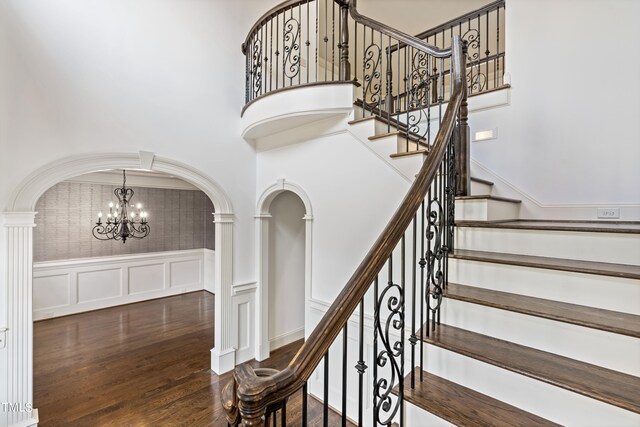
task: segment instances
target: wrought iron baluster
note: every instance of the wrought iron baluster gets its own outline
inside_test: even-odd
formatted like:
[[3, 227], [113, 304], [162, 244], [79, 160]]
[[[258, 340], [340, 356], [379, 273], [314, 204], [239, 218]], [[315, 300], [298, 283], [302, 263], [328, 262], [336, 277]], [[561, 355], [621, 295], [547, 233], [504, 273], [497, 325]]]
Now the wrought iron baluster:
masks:
[[420, 272], [420, 380], [422, 383], [424, 368], [423, 364], [424, 358], [424, 331], [425, 327], [424, 310], [424, 296], [425, 287], [424, 276], [424, 271], [426, 264], [424, 243], [425, 241], [425, 203], [423, 199], [421, 204], [420, 213], [421, 222], [420, 245], [420, 251], [421, 257], [419, 262]]
[[487, 84], [488, 87], [489, 75], [489, 56], [490, 52], [489, 47], [489, 13], [487, 10], [486, 15], [486, 21], [485, 42], [484, 42], [486, 46], [485, 55], [485, 62], [486, 60], [485, 68], [485, 72]]
[[392, 96], [391, 97], [392, 89], [392, 75], [391, 49], [390, 51], [391, 43], [391, 38], [389, 35], [388, 40], [387, 50], [387, 54], [386, 87], [386, 96], [385, 105], [387, 116], [387, 132], [391, 132], [391, 120]]
[[500, 6], [496, 11], [496, 49], [497, 55], [494, 61], [495, 75], [495, 87], [498, 87], [499, 83], [499, 79], [498, 75], [500, 67]]
[[305, 383], [302, 390], [302, 426], [307, 426], [308, 422], [308, 386], [306, 381]]
[[310, 83], [310, 72], [309, 70], [311, 65], [310, 58], [310, 10], [309, 6], [310, 0], [306, 0], [306, 14], [307, 32], [306, 43], [305, 41], [306, 49], [306, 83]]
[[281, 412], [281, 425], [282, 427], [286, 427], [287, 425], [287, 421], [286, 423], [287, 415], [286, 417], [287, 411], [287, 401], [285, 400], [282, 407]]
[[[283, 83], [285, 78], [289, 78], [289, 86], [293, 86], [293, 79], [300, 74], [300, 45], [299, 41], [300, 35], [300, 23], [293, 15], [293, 8], [291, 7], [289, 19], [284, 22], [283, 29]], [[284, 16], [286, 19], [286, 11]]]
[[324, 392], [323, 399], [324, 397], [323, 406], [323, 426], [328, 427], [329, 425], [328, 413], [329, 405], [329, 354], [328, 350], [324, 357]]
[[[417, 337], [415, 333], [416, 329], [416, 302], [417, 298], [416, 293], [416, 279], [417, 257], [417, 212], [414, 218], [412, 228], [413, 233], [412, 244], [412, 256], [411, 260], [412, 274], [411, 284], [412, 288], [412, 292], [411, 294], [412, 298], [411, 305], [412, 303], [411, 320], [411, 334], [409, 340], [411, 347], [411, 366], [412, 368], [416, 366], [415, 361], [415, 347], [417, 343]], [[411, 388], [415, 389], [415, 370], [411, 368]]]
[[327, 81], [328, 63], [328, 39], [329, 41], [328, 34], [328, 1], [330, 0], [325, 0], [325, 32], [323, 40], [324, 42], [324, 77], [324, 81]]
[[374, 281], [374, 290], [373, 294], [374, 298], [374, 317], [373, 340], [373, 385], [374, 389], [373, 396], [373, 406], [374, 410], [372, 411], [373, 421], [372, 425], [377, 427], [377, 417], [375, 408], [377, 408], [378, 404], [378, 398], [375, 389], [378, 382], [378, 365], [377, 361], [378, 347], [378, 328], [375, 327], [375, 320], [379, 315], [379, 280], [377, 276]]
[[342, 427], [347, 427], [347, 368], [348, 334], [348, 320], [343, 327], [343, 349], [342, 372], [342, 423]]
[[[280, 21], [280, 14], [276, 14], [276, 49], [275, 53], [276, 57], [275, 61], [276, 65], [275, 73], [276, 89], [277, 90], [279, 86], [279, 58], [280, 53], [279, 49], [280, 33], [279, 25]], [[283, 87], [284, 85], [284, 80], [283, 82]]]
[[359, 324], [359, 360], [355, 367], [359, 375], [358, 390], [358, 425], [362, 426], [364, 421], [363, 416], [363, 399], [364, 381], [364, 377], [367, 367], [364, 360], [364, 299], [362, 299], [360, 303]]
[[[378, 298], [377, 309], [374, 315], [374, 327], [378, 333], [383, 348], [374, 353], [376, 367], [388, 369], [390, 378], [377, 378], [374, 382], [374, 424], [390, 425], [399, 414], [401, 423], [403, 422], [402, 413], [403, 396], [401, 392], [397, 398], [392, 396], [393, 387], [397, 383], [402, 387], [403, 376], [404, 338], [404, 301], [403, 284], [399, 285], [393, 282], [393, 256], [389, 256], [388, 264], [388, 280], [387, 284]], [[383, 325], [383, 320], [379, 309], [385, 302], [389, 314]], [[394, 338], [392, 334], [400, 332], [400, 339]], [[404, 265], [401, 270], [404, 272]]]

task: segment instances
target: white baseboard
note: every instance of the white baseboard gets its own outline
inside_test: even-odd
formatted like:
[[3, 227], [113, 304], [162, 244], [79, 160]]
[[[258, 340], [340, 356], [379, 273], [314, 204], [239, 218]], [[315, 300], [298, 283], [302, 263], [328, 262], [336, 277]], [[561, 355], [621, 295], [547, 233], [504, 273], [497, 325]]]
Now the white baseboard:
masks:
[[285, 333], [273, 338], [269, 339], [270, 350], [272, 351], [283, 346], [296, 341], [304, 338], [305, 329], [302, 326], [301, 328]]

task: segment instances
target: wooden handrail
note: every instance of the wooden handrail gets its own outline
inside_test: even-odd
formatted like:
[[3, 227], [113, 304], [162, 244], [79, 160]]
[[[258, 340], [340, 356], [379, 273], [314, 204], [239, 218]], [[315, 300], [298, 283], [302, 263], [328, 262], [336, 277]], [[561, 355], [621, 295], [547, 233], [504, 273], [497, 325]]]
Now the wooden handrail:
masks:
[[[331, 346], [381, 270], [404, 234], [424, 200], [443, 160], [456, 124], [456, 118], [466, 102], [466, 88], [465, 71], [466, 51], [459, 36], [454, 37], [451, 49], [441, 50], [413, 37], [359, 14], [356, 8], [356, 0], [351, 0], [350, 11], [354, 20], [395, 38], [436, 57], [451, 57], [454, 88], [432, 149], [405, 197], [387, 225], [331, 306], [290, 363], [287, 368], [273, 375], [261, 376], [248, 364], [239, 365], [234, 372], [234, 380], [224, 387], [222, 398], [229, 423], [235, 426], [241, 414], [244, 426], [261, 426], [267, 408], [284, 400], [303, 387]], [[466, 123], [466, 116], [460, 119]]]
[[246, 49], [255, 31], [269, 18], [279, 14], [290, 8], [298, 6], [307, 3], [307, 0], [285, 0], [285, 1], [275, 6], [270, 9], [265, 13], [256, 21], [247, 34], [245, 40], [241, 46], [242, 53], [246, 55]]

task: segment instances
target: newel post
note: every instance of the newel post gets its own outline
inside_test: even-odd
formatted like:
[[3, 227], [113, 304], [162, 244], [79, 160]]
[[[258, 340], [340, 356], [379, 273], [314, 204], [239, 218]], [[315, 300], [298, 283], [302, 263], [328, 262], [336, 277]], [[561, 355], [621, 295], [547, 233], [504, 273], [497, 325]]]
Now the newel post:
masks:
[[340, 35], [340, 73], [341, 71], [340, 80], [343, 81], [347, 81], [351, 80], [351, 65], [349, 61], [349, 28], [348, 24], [349, 6], [349, 1], [347, 0], [339, 1], [340, 7], [341, 30]]
[[467, 73], [466, 68], [467, 53], [468, 47], [467, 41], [462, 41], [462, 56], [461, 60], [462, 68], [461, 72], [463, 80], [463, 98], [459, 115], [459, 136], [457, 140], [458, 145], [455, 149], [457, 162], [456, 168], [458, 172], [458, 178], [457, 183], [456, 196], [466, 196], [470, 195], [470, 188], [471, 184], [470, 177], [470, 130], [468, 124], [468, 112], [467, 91], [466, 77]]

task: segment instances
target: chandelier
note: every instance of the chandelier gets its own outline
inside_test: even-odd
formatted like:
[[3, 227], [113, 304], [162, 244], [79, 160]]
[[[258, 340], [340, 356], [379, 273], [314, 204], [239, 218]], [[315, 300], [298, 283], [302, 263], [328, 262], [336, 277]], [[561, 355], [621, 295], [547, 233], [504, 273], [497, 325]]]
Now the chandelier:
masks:
[[122, 187], [114, 190], [114, 193], [117, 199], [117, 203], [110, 202], [106, 222], [102, 222], [103, 212], [98, 212], [98, 220], [93, 228], [92, 233], [95, 238], [101, 240], [122, 240], [123, 244], [129, 239], [141, 239], [147, 236], [150, 231], [150, 227], [147, 221], [147, 212], [142, 210], [142, 204], [138, 203], [137, 205], [129, 204], [134, 194], [133, 188], [126, 188], [126, 175], [123, 169], [123, 182]]

